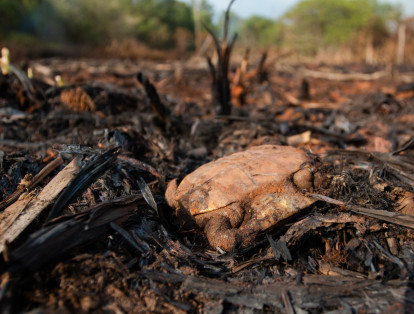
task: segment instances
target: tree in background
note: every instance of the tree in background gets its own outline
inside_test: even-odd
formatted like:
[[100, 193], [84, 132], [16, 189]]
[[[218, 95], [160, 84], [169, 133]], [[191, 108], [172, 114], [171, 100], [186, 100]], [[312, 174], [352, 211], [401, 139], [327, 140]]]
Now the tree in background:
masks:
[[194, 25], [192, 17], [192, 9], [184, 3], [173, 0], [142, 0], [140, 1], [132, 1], [131, 14], [136, 19], [135, 24], [135, 34], [138, 40], [147, 43], [153, 47], [158, 48], [166, 48], [173, 47], [175, 42], [175, 32], [179, 29], [184, 29], [193, 34], [194, 29]]
[[194, 25], [195, 44], [195, 48], [197, 52], [201, 52], [201, 50], [206, 49], [204, 43], [206, 38], [210, 38], [208, 32], [206, 32], [205, 27], [213, 31], [215, 27], [213, 24], [213, 7], [205, 0], [192, 0], [193, 17]]
[[0, 0], [0, 12], [7, 12], [0, 20], [0, 34], [2, 38], [11, 40], [25, 36], [31, 36], [36, 39], [56, 43], [95, 44], [104, 44], [114, 39], [119, 40], [127, 38], [134, 38], [155, 48], [175, 48], [177, 36], [184, 33], [191, 37], [194, 31], [191, 7], [182, 2], [174, 0], [108, 0], [104, 1], [96, 0]]
[[282, 24], [277, 21], [259, 16], [251, 16], [242, 22], [240, 28], [240, 34], [241, 42], [247, 45], [263, 47], [272, 46], [282, 46]]
[[392, 16], [397, 16], [398, 8], [387, 4], [381, 4], [376, 0], [337, 0], [333, 1], [329, 0], [303, 0], [283, 16], [281, 20], [285, 27], [287, 36], [285, 40], [292, 48], [303, 53], [314, 54], [320, 49], [331, 47], [339, 47], [348, 42], [356, 36], [364, 29], [373, 33], [384, 35], [384, 31], [388, 33], [387, 23]]
[[42, 25], [37, 23], [36, 17], [38, 10], [48, 4], [47, 1], [41, 0], [24, 0], [20, 1], [2, 0], [0, 3], [0, 12], [8, 14], [2, 14], [0, 21], [0, 35], [6, 39], [18, 33], [25, 33], [33, 35], [36, 35], [42, 32]]
[[[62, 31], [61, 40], [71, 42], [83, 44], [87, 43], [94, 44], [100, 44], [114, 37], [123, 37], [131, 33], [127, 12], [130, 2], [129, 0], [107, 0], [103, 2], [99, 0], [68, 0], [64, 1], [58, 0], [48, 0], [55, 9], [58, 20], [59, 19]], [[48, 19], [51, 17], [43, 17]]]
[[[0, 0], [0, 11], [5, 13], [0, 20], [0, 39], [23, 43], [45, 43], [62, 44], [71, 43], [98, 46], [113, 42], [115, 47], [124, 40], [138, 41], [154, 48], [187, 50], [195, 48], [194, 35], [194, 21], [193, 16], [197, 15], [201, 25], [205, 25], [220, 37], [218, 32], [222, 29], [223, 17], [214, 25], [212, 7], [207, 0], [193, 0], [193, 6], [177, 0], [19, 0]], [[274, 20], [254, 15], [244, 20], [231, 12], [230, 33], [239, 32], [240, 43], [247, 46], [263, 48], [271, 46], [295, 51], [299, 55], [314, 55], [323, 50], [348, 47], [355, 55], [365, 55], [365, 61], [374, 62], [374, 54], [397, 29], [401, 18], [401, 8], [373, 0], [303, 0], [278, 20]], [[200, 26], [198, 46], [207, 46], [206, 34]]]
[[[9, 37], [7, 36], [19, 26], [20, 20], [23, 15], [23, 8], [21, 4], [17, 1], [0, 1], [0, 12], [3, 12], [2, 17], [0, 20], [0, 36], [4, 38]], [[4, 14], [5, 11], [8, 14]]]

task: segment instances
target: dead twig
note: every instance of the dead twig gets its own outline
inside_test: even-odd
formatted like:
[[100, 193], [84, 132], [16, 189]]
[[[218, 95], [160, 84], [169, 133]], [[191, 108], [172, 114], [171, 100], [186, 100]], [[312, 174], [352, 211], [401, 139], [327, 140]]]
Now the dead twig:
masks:
[[396, 155], [402, 152], [411, 148], [411, 149], [414, 148], [414, 137], [412, 137], [409, 141], [400, 148], [392, 152], [392, 155]]
[[110, 222], [110, 227], [117, 232], [132, 246], [139, 252], [142, 254], [146, 253], [146, 250], [141, 246], [129, 232], [115, 223], [114, 222]]
[[384, 71], [379, 71], [372, 73], [367, 74], [365, 73], [343, 73], [323, 72], [305, 69], [301, 70], [301, 71], [304, 76], [309, 77], [321, 79], [333, 80], [342, 81], [350, 81], [355, 80], [372, 81], [377, 80], [386, 76], [388, 72]]
[[51, 205], [51, 204], [68, 184], [73, 180], [80, 167], [80, 158], [76, 158], [53, 178], [43, 189], [38, 195], [34, 196], [34, 193], [23, 193], [17, 201], [3, 211], [0, 215], [0, 253], [4, 250], [6, 241], [9, 243], [13, 242], [43, 211]]
[[293, 306], [289, 295], [289, 291], [285, 289], [283, 291], [282, 289], [281, 295], [285, 310], [287, 314], [294, 314], [296, 313]]
[[157, 178], [161, 180], [163, 179], [162, 175], [157, 172], [155, 168], [148, 164], [133, 158], [132, 158], [122, 155], [117, 156], [118, 160], [126, 163], [132, 166], [148, 172]]
[[41, 181], [55, 169], [60, 166], [63, 162], [62, 156], [58, 156], [58, 157], [45, 166], [41, 171], [32, 178], [28, 184], [23, 184], [18, 187], [16, 191], [7, 197], [7, 198], [0, 202], [0, 211], [4, 208], [9, 206], [17, 200], [24, 191], [30, 191]]
[[414, 216], [383, 210], [379, 210], [370, 208], [366, 208], [359, 206], [346, 204], [345, 202], [339, 201], [323, 195], [311, 193], [310, 196], [328, 203], [344, 207], [346, 209], [358, 214], [364, 215], [373, 218], [403, 226], [408, 227], [414, 229]]
[[[393, 289], [397, 290], [396, 286], [387, 286], [379, 280], [362, 279], [342, 276], [305, 275], [303, 278], [303, 283], [299, 284], [292, 281], [288, 282], [282, 282], [276, 281], [269, 284], [256, 285], [252, 287], [243, 283], [237, 281], [227, 282], [199, 276], [189, 276], [182, 282], [182, 276], [170, 274], [150, 272], [146, 272], [144, 276], [150, 276], [152, 280], [170, 282], [171, 278], [177, 282], [182, 283], [180, 289], [183, 291], [201, 295], [216, 299], [223, 299], [232, 304], [263, 311], [265, 306], [274, 306], [280, 313], [284, 310], [288, 313], [292, 313], [305, 311], [312, 312], [317, 311], [320, 307], [320, 302], [328, 297], [332, 300], [341, 297], [345, 294], [354, 300], [358, 300], [360, 294], [364, 291], [370, 296], [377, 298], [379, 292], [382, 298], [393, 298]], [[402, 287], [406, 287], [408, 281], [399, 281], [398, 285]], [[375, 304], [375, 309], [384, 309], [382, 304]], [[357, 309], [361, 307], [363, 305], [358, 305]]]

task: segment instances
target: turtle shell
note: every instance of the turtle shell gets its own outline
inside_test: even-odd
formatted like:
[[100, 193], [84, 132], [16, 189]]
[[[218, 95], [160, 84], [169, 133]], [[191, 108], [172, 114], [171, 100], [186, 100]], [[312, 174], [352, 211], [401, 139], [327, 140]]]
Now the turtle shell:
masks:
[[178, 206], [187, 210], [193, 215], [202, 214], [223, 208], [233, 203], [239, 203], [244, 202], [249, 195], [253, 195], [259, 191], [265, 186], [275, 186], [282, 185], [290, 178], [292, 174], [299, 170], [302, 164], [312, 160], [305, 151], [288, 146], [266, 145], [253, 147], [243, 152], [235, 153], [204, 165], [185, 177], [179, 185], [175, 194], [175, 202]]

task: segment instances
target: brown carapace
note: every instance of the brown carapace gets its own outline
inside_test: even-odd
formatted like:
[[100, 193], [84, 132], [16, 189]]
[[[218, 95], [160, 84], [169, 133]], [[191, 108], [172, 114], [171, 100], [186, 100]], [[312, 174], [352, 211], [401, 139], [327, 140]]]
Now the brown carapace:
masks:
[[246, 246], [252, 243], [257, 234], [270, 228], [282, 220], [295, 214], [315, 202], [314, 198], [306, 196], [306, 192], [312, 189], [316, 181], [314, 175], [317, 170], [314, 163], [314, 157], [303, 150], [287, 146], [265, 145], [251, 148], [245, 151], [230, 155], [204, 165], [185, 177], [178, 186], [177, 180], [173, 180], [167, 185], [166, 198], [169, 205], [179, 213], [192, 217], [198, 226], [203, 229], [211, 246], [230, 252], [239, 246]]

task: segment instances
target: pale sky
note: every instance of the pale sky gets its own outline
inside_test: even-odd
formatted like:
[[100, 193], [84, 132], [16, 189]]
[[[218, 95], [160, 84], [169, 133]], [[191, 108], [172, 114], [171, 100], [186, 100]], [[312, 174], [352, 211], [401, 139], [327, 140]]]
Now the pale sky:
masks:
[[[298, 0], [236, 0], [232, 6], [232, 11], [243, 18], [253, 15], [261, 15], [270, 18], [276, 18], [280, 16], [297, 3], [300, 1]], [[398, 3], [402, 5], [404, 14], [406, 17], [414, 15], [414, 0], [380, 0], [380, 2], [385, 2], [393, 4], [397, 4]], [[227, 8], [229, 1], [225, 0], [207, 0], [214, 8], [217, 14], [219, 14]], [[180, 0], [189, 3], [193, 0]]]

